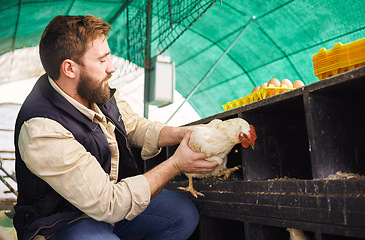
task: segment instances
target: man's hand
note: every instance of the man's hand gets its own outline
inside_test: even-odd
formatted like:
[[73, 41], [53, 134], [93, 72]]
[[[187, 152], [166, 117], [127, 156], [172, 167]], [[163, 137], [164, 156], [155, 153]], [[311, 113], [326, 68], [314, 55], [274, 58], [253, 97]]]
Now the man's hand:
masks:
[[203, 174], [211, 172], [216, 167], [218, 163], [215, 161], [204, 161], [207, 157], [205, 153], [198, 153], [191, 150], [188, 145], [188, 141], [190, 137], [192, 131], [190, 129], [182, 140], [179, 146], [172, 157], [168, 160], [172, 161], [175, 167], [179, 172]]
[[162, 128], [159, 137], [158, 146], [161, 147], [171, 146], [174, 145], [179, 144], [187, 133], [192, 130], [195, 126], [176, 127], [166, 126]]
[[154, 168], [147, 172], [143, 174], [146, 178], [149, 183], [152, 198], [156, 196], [168, 182], [180, 172], [197, 173], [202, 174], [211, 172], [217, 165], [217, 161], [211, 161], [213, 162], [203, 160], [207, 157], [205, 153], [198, 153], [191, 150], [188, 146], [188, 141], [191, 134], [191, 130], [189, 130], [182, 140], [179, 146], [173, 155], [167, 160], [161, 163]]

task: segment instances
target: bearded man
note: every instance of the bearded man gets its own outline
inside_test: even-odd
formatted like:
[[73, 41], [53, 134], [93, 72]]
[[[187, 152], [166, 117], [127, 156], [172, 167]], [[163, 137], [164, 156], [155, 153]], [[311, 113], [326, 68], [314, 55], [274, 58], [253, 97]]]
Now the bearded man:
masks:
[[[204, 161], [206, 154], [193, 152], [187, 145], [191, 131], [191, 127], [171, 127], [139, 117], [119, 95], [117, 90], [109, 87], [108, 80], [115, 70], [110, 60], [110, 51], [107, 41], [110, 25], [103, 20], [91, 15], [86, 16], [58, 16], [51, 20], [42, 35], [40, 43], [40, 57], [46, 73], [40, 77], [22, 106], [17, 118], [15, 130], [16, 170], [19, 196], [15, 209], [14, 223], [19, 239], [73, 239], [77, 240], [118, 239], [187, 239], [197, 226], [199, 219], [197, 210], [192, 202], [178, 193], [163, 190], [164, 185], [181, 171], [193, 173], [207, 173], [215, 169], [216, 163]], [[131, 145], [140, 147], [142, 158], [146, 159], [159, 153], [161, 147], [180, 144], [174, 155], [151, 170], [143, 174], [139, 173], [131, 151]]]

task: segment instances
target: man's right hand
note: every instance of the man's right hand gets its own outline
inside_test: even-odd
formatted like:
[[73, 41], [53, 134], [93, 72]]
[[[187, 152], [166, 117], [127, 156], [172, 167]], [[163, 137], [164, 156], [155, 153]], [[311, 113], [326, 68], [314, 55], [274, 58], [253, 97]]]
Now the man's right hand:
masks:
[[190, 130], [185, 135], [179, 146], [172, 157], [168, 160], [172, 161], [176, 169], [180, 172], [190, 173], [205, 174], [210, 172], [219, 164], [215, 161], [210, 162], [205, 160], [207, 157], [205, 153], [197, 153], [190, 149], [188, 143], [192, 130]]

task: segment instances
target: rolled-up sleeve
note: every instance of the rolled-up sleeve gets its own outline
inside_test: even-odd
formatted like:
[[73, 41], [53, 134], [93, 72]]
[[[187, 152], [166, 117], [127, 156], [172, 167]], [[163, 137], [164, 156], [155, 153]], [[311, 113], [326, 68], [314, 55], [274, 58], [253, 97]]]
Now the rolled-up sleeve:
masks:
[[45, 181], [56, 191], [62, 196], [79, 209], [91, 217], [97, 220], [112, 223], [125, 219], [130, 220], [145, 210], [149, 203], [151, 194], [147, 179], [142, 175], [127, 178], [117, 182], [110, 180], [109, 176], [102, 168], [96, 158], [89, 153], [74, 137], [71, 133], [58, 123], [52, 120], [44, 118], [34, 118], [24, 123], [21, 129], [18, 143], [21, 156], [28, 168], [36, 175]]
[[156, 156], [161, 150], [158, 145], [158, 142], [161, 129], [165, 126], [164, 124], [156, 121], [152, 121], [145, 118], [141, 117], [136, 113], [132, 110], [128, 103], [120, 98], [117, 90], [115, 96], [118, 107], [123, 119], [128, 137], [128, 138], [133, 146], [142, 147], [141, 156], [143, 160]]

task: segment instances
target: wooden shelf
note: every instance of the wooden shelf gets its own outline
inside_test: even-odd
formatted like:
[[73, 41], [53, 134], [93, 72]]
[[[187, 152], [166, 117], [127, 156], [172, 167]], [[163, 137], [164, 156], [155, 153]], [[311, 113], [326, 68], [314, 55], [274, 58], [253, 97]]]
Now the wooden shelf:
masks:
[[[191, 239], [243, 239], [247, 240], [266, 239], [289, 239], [287, 228], [302, 229], [310, 239], [323, 240], [341, 239], [348, 240], [365, 238], [365, 179], [324, 180], [330, 175], [339, 171], [365, 175], [365, 108], [365, 66], [288, 92], [274, 96], [194, 122], [188, 125], [207, 123], [216, 118], [224, 120], [237, 117], [243, 118], [255, 127], [257, 134], [255, 149], [244, 149], [237, 145], [228, 156], [228, 167], [243, 165], [242, 170], [235, 173], [234, 180], [211, 182], [204, 180], [194, 180], [195, 189], [204, 193], [205, 197], [194, 198], [188, 193], [182, 193], [192, 199], [197, 206], [202, 216], [199, 229]], [[158, 157], [146, 162], [143, 169], [147, 170], [172, 155], [176, 147], [166, 147]], [[178, 176], [166, 187], [178, 192], [177, 187], [187, 185], [186, 176]]]

